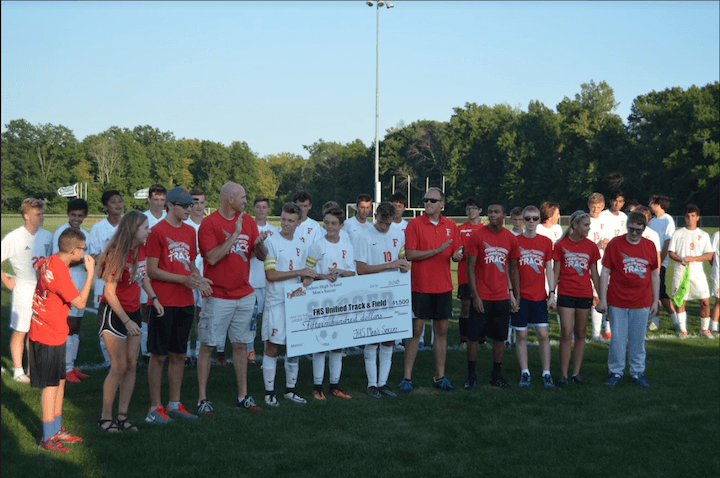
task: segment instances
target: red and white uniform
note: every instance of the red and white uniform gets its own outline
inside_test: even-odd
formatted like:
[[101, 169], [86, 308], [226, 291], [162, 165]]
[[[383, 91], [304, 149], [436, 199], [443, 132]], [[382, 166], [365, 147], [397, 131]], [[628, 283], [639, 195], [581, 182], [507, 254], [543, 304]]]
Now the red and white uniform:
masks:
[[[250, 262], [250, 276], [249, 281], [253, 289], [264, 288], [266, 287], [266, 279], [264, 269], [264, 262], [253, 256]], [[275, 226], [268, 222], [263, 226], [258, 226], [258, 232], [268, 231], [267, 240], [276, 234], [280, 234], [280, 230]]]
[[468, 284], [466, 270], [467, 264], [465, 255], [467, 254], [467, 245], [469, 238], [473, 232], [483, 227], [482, 223], [475, 225], [471, 224], [469, 221], [458, 227], [458, 238], [460, 247], [464, 247], [464, 254], [462, 260], [458, 263], [457, 276], [458, 285]]
[[628, 309], [636, 309], [650, 307], [652, 303], [652, 286], [651, 282], [652, 272], [658, 269], [657, 250], [650, 240], [642, 238], [638, 244], [630, 244], [627, 240], [625, 234], [613, 239], [608, 243], [602, 262], [604, 267], [608, 268], [611, 272], [607, 295], [607, 305], [614, 307]]
[[[661, 216], [652, 218], [647, 227], [654, 230], [659, 236], [661, 247], [666, 241], [671, 239], [675, 231], [675, 225], [673, 217], [666, 213]], [[666, 256], [662, 263], [663, 268], [669, 264], [669, 256]]]
[[429, 258], [418, 261], [413, 261], [411, 269], [411, 288], [413, 292], [436, 294], [444, 293], [453, 290], [450, 268], [450, 261], [453, 253], [460, 248], [456, 224], [451, 220], [441, 215], [437, 225], [433, 224], [428, 218], [426, 214], [422, 215], [410, 221], [405, 231], [406, 241], [405, 246], [406, 250], [424, 251], [434, 249], [440, 246], [448, 240], [454, 240], [444, 251]]
[[627, 215], [620, 210], [617, 215], [613, 214], [609, 209], [605, 209], [598, 215], [604, 225], [605, 237], [607, 239], [611, 239], [627, 233], [626, 222], [627, 224]]
[[344, 221], [341, 231], [346, 231], [350, 239], [353, 246], [357, 246], [357, 241], [360, 236], [369, 229], [374, 228], [374, 226], [371, 221], [366, 219], [365, 223], [361, 223], [357, 220], [357, 216], [354, 216]]
[[382, 234], [374, 227], [367, 231], [359, 238], [355, 252], [355, 261], [371, 266], [392, 262], [401, 258], [405, 257], [405, 236], [399, 228], [389, 228], [388, 232]]
[[585, 237], [579, 242], [572, 241], [568, 236], [555, 243], [553, 254], [555, 266], [560, 268], [560, 273], [558, 281], [558, 295], [580, 298], [593, 298], [593, 290], [590, 271], [590, 265], [597, 262], [600, 258], [600, 254], [597, 245]]
[[[684, 227], [679, 229], [674, 233], [669, 246], [668, 251], [673, 252], [682, 258], [689, 256], [700, 256], [713, 251], [709, 234], [699, 228], [690, 230]], [[673, 295], [675, 294], [681, 282], [685, 267], [689, 267], [690, 271], [689, 273], [690, 285], [686, 300], [709, 298], [710, 294], [707, 279], [705, 275], [702, 262], [691, 262], [686, 266], [682, 266], [679, 262], [675, 262], [673, 281]]]
[[[265, 271], [271, 270], [284, 271], [289, 271], [306, 268], [308, 245], [303, 241], [296, 237], [291, 240], [287, 240], [278, 233], [267, 239], [265, 244], [268, 251], [264, 264]], [[301, 277], [295, 277], [281, 281], [267, 281], [267, 291], [265, 307], [268, 308], [280, 305], [284, 305], [284, 289], [286, 284], [301, 284]]]
[[[99, 256], [105, 249], [111, 240], [118, 227], [113, 225], [105, 218], [92, 226], [89, 233], [86, 243], [87, 253], [93, 256]], [[105, 282], [96, 276], [94, 283], [94, 307], [98, 308], [102, 298]]]
[[536, 228], [536, 234], [546, 237], [550, 239], [555, 243], [559, 240], [563, 233], [562, 227], [558, 224], [553, 225], [549, 228], [547, 228], [541, 224], [538, 224]]
[[298, 239], [305, 243], [309, 247], [314, 242], [325, 235], [325, 230], [320, 226], [318, 222], [308, 216], [305, 221], [298, 225], [294, 234], [294, 239]]
[[[192, 273], [191, 264], [196, 259], [197, 253], [195, 232], [193, 228], [183, 223], [177, 228], [171, 225], [166, 221], [162, 221], [154, 226], [147, 240], [146, 249], [146, 256], [158, 259], [158, 268], [174, 274], [188, 276]], [[194, 305], [194, 297], [192, 289], [180, 284], [151, 279], [152, 286], [160, 302], [165, 307], [185, 307]]]
[[28, 334], [29, 340], [51, 346], [59, 346], [66, 342], [69, 331], [67, 319], [71, 301], [78, 297], [79, 293], [73, 282], [67, 265], [56, 255], [51, 256], [38, 262], [39, 276], [32, 302], [32, 318]]
[[537, 235], [531, 239], [523, 235], [519, 235], [517, 238], [520, 256], [518, 260], [518, 267], [520, 279], [520, 297], [530, 301], [536, 301], [545, 300], [547, 297], [546, 286], [546, 263], [552, 260], [553, 245], [551, 240], [546, 237]]
[[[131, 276], [133, 256], [133, 252], [131, 249], [116, 286], [116, 294], [123, 310], [127, 313], [131, 313], [139, 310], [141, 304], [140, 295], [142, 281], [147, 272], [145, 245], [141, 244], [138, 247], [138, 264], [135, 276]], [[107, 300], [103, 294], [101, 302], [107, 304]], [[115, 276], [118, 271], [113, 271], [112, 275]]]
[[482, 300], [500, 301], [509, 299], [508, 282], [508, 259], [519, 259], [519, 251], [517, 237], [507, 229], [503, 228], [498, 232], [493, 232], [487, 226], [477, 230], [470, 236], [466, 250], [467, 256], [476, 256], [475, 276], [477, 292]]
[[348, 271], [356, 271], [354, 247], [349, 238], [339, 237], [338, 243], [332, 243], [323, 237], [310, 246], [306, 263], [307, 267], [312, 268], [317, 272], [321, 274], [327, 274], [330, 268], [335, 268]]
[[715, 232], [711, 240], [711, 244], [714, 252], [712, 270], [711, 268], [712, 288], [712, 296], [720, 299], [720, 232]]

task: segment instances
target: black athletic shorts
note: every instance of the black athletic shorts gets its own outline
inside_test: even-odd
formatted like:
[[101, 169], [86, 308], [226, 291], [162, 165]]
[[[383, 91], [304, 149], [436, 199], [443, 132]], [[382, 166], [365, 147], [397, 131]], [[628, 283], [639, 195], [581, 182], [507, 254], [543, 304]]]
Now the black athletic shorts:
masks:
[[507, 338], [510, 313], [510, 305], [509, 300], [495, 301], [483, 300], [484, 313], [478, 313], [475, 309], [474, 305], [471, 306], [468, 327], [468, 340], [482, 342], [487, 337], [497, 341], [505, 341]]
[[466, 300], [464, 299], [470, 300], [471, 298], [471, 294], [469, 284], [465, 283], [458, 286], [457, 299], [462, 300]]
[[585, 298], [572, 297], [563, 295], [557, 295], [557, 306], [559, 307], [579, 309], [591, 309], [593, 301], [593, 297]]
[[[98, 320], [99, 336], [103, 336], [103, 332], [107, 331], [116, 337], [123, 339], [127, 338], [127, 328], [120, 318], [107, 303], [101, 303], [98, 312]], [[126, 312], [130, 320], [134, 321], [140, 328], [141, 324], [142, 318], [140, 309], [133, 312]]]
[[660, 274], [660, 300], [667, 299], [671, 299], [668, 295], [666, 291], [665, 275], [666, 271], [666, 267], [662, 266], [661, 265]]
[[66, 379], [66, 369], [65, 365], [66, 345], [65, 343], [55, 346], [48, 345], [30, 340], [28, 352], [29, 356], [30, 383], [31, 387], [42, 388], [58, 386], [61, 380]]
[[148, 330], [147, 350], [152, 354], [162, 356], [166, 356], [170, 352], [178, 354], [186, 354], [187, 350], [187, 342], [193, 324], [194, 314], [194, 305], [184, 307], [164, 307], [164, 316], [158, 317], [155, 307], [149, 307]]
[[427, 294], [415, 292], [411, 293], [413, 316], [414, 318], [428, 320], [445, 320], [452, 317], [452, 291], [438, 294]]

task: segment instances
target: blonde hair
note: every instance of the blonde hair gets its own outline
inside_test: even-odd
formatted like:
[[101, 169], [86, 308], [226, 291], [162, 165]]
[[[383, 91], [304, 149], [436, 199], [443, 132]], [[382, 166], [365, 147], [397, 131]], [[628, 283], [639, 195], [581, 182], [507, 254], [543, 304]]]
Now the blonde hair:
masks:
[[29, 213], [30, 209], [44, 209], [44, 202], [45, 201], [31, 197], [24, 200], [21, 206], [20, 210], [23, 217]]
[[570, 217], [570, 223], [569, 227], [565, 230], [560, 239], [561, 240], [568, 236], [571, 232], [572, 233], [576, 225], [583, 219], [587, 217], [590, 217], [588, 213], [584, 211], [580, 210], [576, 210]]

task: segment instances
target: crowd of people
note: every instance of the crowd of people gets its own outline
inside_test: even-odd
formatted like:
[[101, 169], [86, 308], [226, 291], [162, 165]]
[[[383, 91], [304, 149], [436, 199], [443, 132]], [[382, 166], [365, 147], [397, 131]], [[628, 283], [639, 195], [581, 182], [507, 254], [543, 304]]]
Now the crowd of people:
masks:
[[[261, 325], [264, 402], [267, 407], [280, 406], [275, 383], [281, 349], [286, 343], [284, 286], [341, 280], [345, 277], [394, 271], [411, 274], [412, 334], [404, 343], [403, 378], [396, 387], [400, 393], [413, 393], [413, 370], [427, 320], [432, 322], [434, 365], [433, 387], [447, 392], [455, 389], [445, 374], [448, 320], [453, 315], [451, 263], [458, 262], [459, 340], [466, 347], [467, 373], [464, 390], [477, 389], [477, 345], [492, 340], [489, 386], [512, 388], [501, 371], [508, 337], [514, 332], [519, 371], [518, 387], [531, 386], [527, 347], [528, 328], [534, 327], [539, 346], [542, 383], [545, 388], [585, 385], [581, 372], [588, 320], [592, 323], [592, 341], [609, 342], [607, 386], [621, 382], [628, 361], [631, 380], [641, 387], [650, 387], [645, 371], [645, 333], [659, 327], [659, 306], [666, 308], [680, 337], [687, 337], [686, 300], [700, 300], [701, 335], [716, 338], [720, 313], [719, 232], [711, 237], [698, 226], [701, 211], [691, 203], [684, 208], [685, 227], [675, 230], [667, 196], [651, 195], [648, 206], [626, 204], [622, 191], [612, 193], [608, 210], [603, 195], [595, 192], [588, 199], [588, 212], [575, 210], [565, 231], [559, 226], [560, 206], [552, 201], [510, 210], [512, 229], [505, 228], [506, 206], [501, 200], [487, 203], [487, 225], [481, 223], [482, 203], [474, 197], [464, 202], [467, 221], [459, 226], [443, 214], [446, 196], [439, 188], [429, 188], [423, 197], [424, 213], [409, 221], [403, 218], [408, 199], [400, 192], [376, 207], [374, 222], [372, 197], [364, 193], [357, 198], [356, 215], [348, 219], [337, 202], [330, 201], [322, 207], [323, 226], [308, 216], [313, 198], [303, 189], [282, 206], [279, 229], [267, 221], [271, 201], [262, 195], [253, 199], [253, 217], [245, 212], [248, 200], [243, 186], [229, 181], [219, 190], [220, 207], [204, 218], [205, 198], [203, 190], [151, 185], [148, 195], [149, 211], [124, 213], [120, 192], [108, 190], [101, 197], [107, 216], [85, 233], [81, 227], [89, 211], [85, 199], [69, 201], [66, 222], [52, 234], [42, 228], [44, 202], [29, 197], [20, 209], [25, 223], [2, 238], [2, 262], [10, 261], [15, 277], [2, 273], [2, 283], [12, 292], [10, 348], [15, 381], [42, 389], [42, 448], [67, 453], [65, 444], [83, 440], [61, 426], [65, 382], [78, 383], [89, 376], [76, 367], [80, 325], [93, 281], [100, 345], [109, 370], [103, 386], [103, 400], [97, 427], [109, 433], [139, 430], [127, 417], [139, 367], [147, 369], [150, 399], [146, 422], [160, 425], [215, 413], [208, 390], [213, 348], [223, 364], [225, 340], [230, 339], [237, 387], [237, 407], [249, 411], [263, 410], [248, 392], [247, 366], [256, 360], [254, 344], [259, 321]], [[343, 349], [312, 353], [313, 400], [327, 400], [326, 393], [344, 401], [353, 398], [341, 388]], [[388, 383], [395, 343], [388, 341], [363, 346], [368, 396], [374, 399], [398, 397]], [[300, 364], [298, 357], [286, 357], [284, 399], [294, 404], [308, 403], [296, 390]], [[552, 378], [548, 310], [556, 310], [560, 327], [559, 380]], [[189, 363], [197, 367], [198, 399], [190, 411], [181, 402], [184, 370]], [[665, 288], [665, 272], [670, 260], [675, 261], [671, 295]], [[168, 357], [168, 403], [162, 404], [162, 374]], [[712, 293], [703, 269], [704, 261], [712, 261]], [[27, 338], [28, 372], [22, 365]], [[330, 388], [323, 386], [327, 361]], [[112, 411], [118, 395], [116, 420]], [[195, 348], [190, 339], [195, 327]]]

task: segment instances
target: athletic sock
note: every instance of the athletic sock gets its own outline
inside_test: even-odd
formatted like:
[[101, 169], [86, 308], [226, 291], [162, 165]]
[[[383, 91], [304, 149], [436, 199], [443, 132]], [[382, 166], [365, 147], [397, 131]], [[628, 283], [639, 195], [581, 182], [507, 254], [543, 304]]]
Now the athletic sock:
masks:
[[709, 330], [710, 323], [710, 319], [709, 317], [707, 318], [701, 318], [701, 330]]
[[142, 321], [141, 326], [141, 341], [140, 345], [142, 356], [147, 355], [148, 328], [148, 324]]
[[331, 385], [338, 384], [341, 376], [342, 368], [342, 359], [343, 355], [342, 352], [335, 352], [331, 351], [329, 355], [329, 362], [328, 366], [329, 370], [329, 381]]
[[678, 313], [672, 312], [674, 313], [670, 313], [670, 315], [674, 325], [677, 327], [679, 327]]
[[502, 363], [503, 362], [493, 362], [493, 372], [492, 370], [493, 375], [498, 375], [501, 373]]
[[550, 370], [543, 370], [542, 375], [543, 377], [547, 376], [551, 376]]
[[55, 427], [55, 421], [53, 420], [54, 421], [49, 421], [47, 422], [43, 421], [42, 424], [43, 441], [47, 442], [48, 440], [54, 436], [56, 432], [54, 431]]
[[719, 330], [719, 322], [717, 321], [712, 321], [711, 330], [713, 332], [718, 332]]
[[521, 374], [526, 373], [529, 375], [530, 375], [530, 373], [529, 369], [523, 369], [522, 371], [521, 369]]
[[314, 385], [322, 385], [324, 378], [325, 364], [325, 360], [326, 352], [319, 352], [317, 353], [313, 353], [312, 357], [313, 369], [313, 379]]
[[686, 321], [687, 323], [687, 312], [678, 312], [677, 314], [677, 318], [679, 326], [681, 332], [687, 332]]
[[69, 335], [66, 340], [66, 345], [65, 366], [66, 374], [72, 370], [73, 366], [72, 348], [73, 344], [73, 336]]
[[263, 380], [266, 391], [273, 391], [275, 382], [277, 362], [277, 357], [271, 357], [264, 353], [262, 364]]
[[467, 363], [468, 375], [472, 375], [475, 374], [476, 370], [476, 361], [467, 361]]
[[167, 409], [170, 410], [174, 410], [178, 408], [180, 403], [179, 401], [169, 401], [168, 404]]
[[368, 380], [368, 387], [377, 386], [377, 366], [376, 361], [378, 345], [376, 344], [369, 344], [364, 346], [364, 355], [365, 369]]
[[287, 358], [286, 356], [284, 365], [286, 376], [286, 388], [294, 390], [297, 380], [299, 372], [299, 358], [297, 357]]
[[54, 428], [53, 435], [61, 431], [62, 425], [62, 415], [55, 415], [53, 424]]
[[381, 387], [386, 384], [388, 379], [392, 363], [392, 358], [393, 346], [386, 346], [381, 344], [379, 347], [379, 368], [377, 386]]
[[596, 311], [594, 307], [591, 308], [592, 328], [592, 337], [594, 338], [599, 337], [601, 333], [602, 319], [603, 318], [602, 314]]
[[13, 378], [16, 378], [24, 374], [25, 373], [23, 368], [21, 367], [19, 368], [14, 368], [13, 373]]

